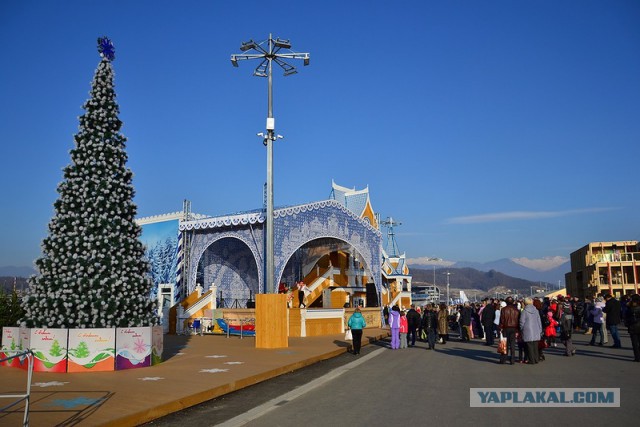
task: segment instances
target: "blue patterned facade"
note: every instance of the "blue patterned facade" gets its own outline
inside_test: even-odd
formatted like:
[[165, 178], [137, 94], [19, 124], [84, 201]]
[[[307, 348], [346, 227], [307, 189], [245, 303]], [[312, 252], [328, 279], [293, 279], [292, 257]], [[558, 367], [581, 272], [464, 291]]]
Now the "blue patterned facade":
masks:
[[[264, 293], [264, 234], [265, 218], [261, 211], [243, 214], [181, 222], [180, 227], [181, 233], [191, 233], [188, 268], [185, 273], [188, 294], [195, 289], [198, 277], [198, 264], [204, 265], [204, 276], [201, 280], [205, 288], [213, 282], [224, 295], [241, 300], [246, 299], [250, 293]], [[334, 199], [274, 210], [274, 284], [281, 281], [288, 263], [299, 249], [318, 239], [334, 239], [352, 247], [359, 256], [379, 293], [382, 285], [381, 270], [381, 233], [367, 221], [359, 217]]]

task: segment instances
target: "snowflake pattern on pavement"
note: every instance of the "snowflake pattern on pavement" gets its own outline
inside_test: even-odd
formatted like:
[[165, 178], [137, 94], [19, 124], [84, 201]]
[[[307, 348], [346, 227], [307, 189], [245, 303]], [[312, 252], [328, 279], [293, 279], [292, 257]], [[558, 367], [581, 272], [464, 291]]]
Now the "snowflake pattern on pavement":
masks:
[[56, 386], [63, 386], [67, 384], [69, 384], [69, 382], [49, 381], [51, 382], [41, 382], [33, 383], [32, 386], [37, 387], [43, 387], [41, 388]]

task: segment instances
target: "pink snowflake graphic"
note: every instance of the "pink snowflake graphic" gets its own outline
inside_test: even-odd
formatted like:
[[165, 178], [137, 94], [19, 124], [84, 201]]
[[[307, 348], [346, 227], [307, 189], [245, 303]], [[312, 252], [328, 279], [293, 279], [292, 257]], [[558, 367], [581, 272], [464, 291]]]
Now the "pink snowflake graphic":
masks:
[[146, 349], [146, 346], [143, 339], [141, 338], [137, 338], [134, 344], [134, 351], [138, 353], [144, 353]]

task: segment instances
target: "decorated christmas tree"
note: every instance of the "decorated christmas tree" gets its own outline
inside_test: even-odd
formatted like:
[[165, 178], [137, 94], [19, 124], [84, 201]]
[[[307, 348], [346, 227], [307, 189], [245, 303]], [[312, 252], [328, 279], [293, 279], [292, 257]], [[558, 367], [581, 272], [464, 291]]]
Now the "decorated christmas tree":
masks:
[[101, 328], [151, 326], [156, 324], [155, 303], [150, 300], [151, 282], [148, 263], [144, 257], [144, 248], [139, 238], [142, 229], [134, 221], [136, 210], [133, 200], [132, 171], [126, 167], [125, 137], [120, 133], [121, 124], [113, 80], [114, 47], [110, 40], [105, 37], [98, 39], [98, 49], [102, 58], [95, 73], [89, 99], [83, 106], [85, 112], [79, 119], [79, 131], [75, 136], [75, 147], [71, 151], [71, 164], [64, 169], [64, 179], [58, 186], [59, 197], [54, 204], [54, 216], [49, 224], [49, 232], [42, 244], [43, 256], [36, 261], [39, 274], [30, 279], [28, 296], [24, 300], [25, 315], [21, 323], [28, 327], [73, 328]]

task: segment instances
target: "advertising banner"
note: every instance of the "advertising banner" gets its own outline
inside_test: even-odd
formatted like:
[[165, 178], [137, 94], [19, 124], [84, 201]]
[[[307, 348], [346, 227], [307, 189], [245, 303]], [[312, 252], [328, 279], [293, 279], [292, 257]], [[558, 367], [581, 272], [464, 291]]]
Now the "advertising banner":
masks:
[[159, 325], [161, 326], [156, 326], [152, 327], [152, 362], [151, 360], [152, 365], [156, 365], [162, 363], [163, 343], [163, 326]]
[[115, 368], [115, 328], [91, 328], [87, 329], [69, 329], [68, 356], [68, 372], [84, 372], [113, 371]]
[[121, 370], [151, 366], [151, 358], [152, 336], [151, 327], [134, 327], [130, 328], [116, 328], [116, 370]]
[[[19, 329], [19, 327], [2, 327], [2, 337], [0, 349], [0, 359], [16, 354], [13, 351], [18, 351], [22, 350]], [[20, 363], [19, 358], [14, 358], [4, 362], [0, 362], [0, 366], [7, 366], [18, 367]], [[4, 352], [6, 351], [10, 351], [12, 352]]]
[[174, 219], [144, 224], [142, 227], [142, 234], [140, 239], [146, 248], [146, 255], [151, 265], [151, 275], [154, 285], [150, 297], [155, 300], [157, 295], [159, 284], [175, 283], [178, 263], [178, 249], [179, 219]]
[[66, 372], [67, 368], [67, 352], [68, 330], [64, 329], [53, 328], [49, 329], [45, 328], [34, 328], [26, 330], [30, 331], [29, 345], [34, 355], [34, 372]]

